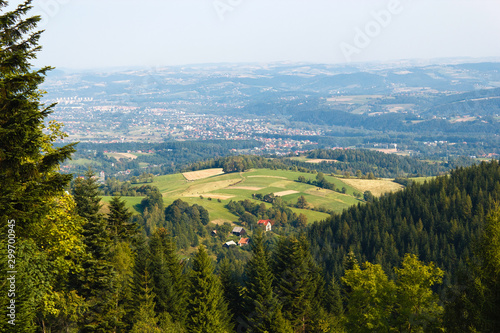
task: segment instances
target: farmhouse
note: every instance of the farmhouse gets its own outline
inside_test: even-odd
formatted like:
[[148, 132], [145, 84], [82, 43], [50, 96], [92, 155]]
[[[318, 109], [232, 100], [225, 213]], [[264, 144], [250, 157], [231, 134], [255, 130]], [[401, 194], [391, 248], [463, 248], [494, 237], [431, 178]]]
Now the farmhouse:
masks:
[[231, 246], [235, 246], [237, 245], [234, 241], [230, 240], [232, 241], [229, 241], [223, 244], [223, 247], [229, 248]]
[[244, 246], [249, 244], [249, 240], [251, 239], [247, 238], [241, 238], [238, 243], [238, 246]]
[[244, 228], [240, 227], [234, 227], [232, 233], [237, 236], [241, 236], [245, 234], [246, 232]]
[[265, 232], [270, 231], [271, 231], [272, 227], [272, 221], [268, 219], [269, 220], [259, 220], [257, 225], [263, 228]]

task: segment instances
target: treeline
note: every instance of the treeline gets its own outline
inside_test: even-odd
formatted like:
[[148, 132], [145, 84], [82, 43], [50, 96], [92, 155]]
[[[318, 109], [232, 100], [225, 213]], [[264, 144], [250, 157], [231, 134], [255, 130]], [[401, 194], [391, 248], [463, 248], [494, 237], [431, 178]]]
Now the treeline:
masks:
[[226, 152], [232, 149], [249, 149], [263, 145], [260, 142], [252, 140], [205, 140], [203, 141], [174, 141], [159, 143], [123, 142], [125, 143], [96, 143], [82, 142], [78, 143], [78, 149], [82, 151], [94, 151], [98, 152], [111, 151], [121, 152], [132, 151], [138, 151], [147, 152], [151, 150], [155, 152], [162, 152], [186, 150], [194, 151], [200, 153], [204, 150], [209, 154], [217, 156]]
[[[99, 188], [104, 196], [144, 196], [148, 194], [148, 190], [151, 191], [154, 187], [150, 185], [133, 186], [133, 184], [137, 184], [139, 181], [138, 179], [130, 181], [126, 181], [122, 182], [113, 177], [114, 178], [108, 177], [105, 181]], [[153, 176], [150, 174], [142, 174], [146, 176], [143, 178], [144, 182], [152, 182]]]
[[445, 282], [449, 285], [454, 283], [455, 272], [464, 267], [473, 252], [472, 240], [478, 238], [484, 226], [485, 217], [493, 210], [500, 199], [500, 165], [495, 161], [464, 169], [460, 168], [451, 172], [450, 176], [444, 176], [422, 184], [413, 184], [404, 190], [373, 199], [371, 204], [360, 205], [349, 208], [341, 214], [332, 216], [323, 222], [315, 223], [309, 230], [309, 237], [315, 258], [324, 264], [327, 271], [341, 276], [343, 273], [342, 260], [351, 250], [357, 255], [360, 261], [368, 261], [379, 264], [388, 272], [400, 263], [404, 253], [414, 253], [427, 262], [434, 262], [446, 271]]
[[141, 202], [138, 208], [143, 213], [133, 216], [132, 222], [136, 225], [149, 237], [159, 228], [167, 228], [174, 238], [178, 249], [185, 250], [191, 247], [195, 247], [199, 245], [199, 239], [204, 238], [208, 235], [207, 226], [210, 220], [208, 211], [203, 207], [197, 204], [191, 205], [179, 199], [176, 200], [170, 205], [165, 208], [162, 195], [156, 187], [150, 187], [146, 193], [146, 197]]
[[209, 213], [205, 208], [196, 204], [190, 206], [190, 205], [178, 199], [166, 208], [165, 213], [166, 228], [171, 231], [172, 235], [175, 239], [177, 246], [181, 249], [185, 249], [198, 246], [198, 236], [203, 238], [208, 236], [207, 230], [205, 227], [209, 222]]
[[286, 228], [288, 233], [295, 228], [301, 229], [306, 227], [307, 223], [307, 217], [303, 214], [298, 215], [292, 211], [280, 197], [272, 197], [272, 207], [268, 208], [264, 203], [259, 204], [253, 202], [248, 199], [236, 202], [231, 200], [226, 206], [228, 210], [239, 217], [239, 222], [248, 227], [254, 229], [258, 227], [257, 222], [260, 220], [272, 219], [273, 228]]
[[234, 154], [230, 150], [237, 149], [249, 149], [260, 146], [262, 144], [256, 141], [221, 140], [205, 141], [200, 141], [168, 142], [160, 144], [154, 147], [156, 154], [152, 156], [144, 156], [141, 161], [153, 164], [162, 164], [168, 161], [170, 165], [181, 166], [197, 161], [215, 157], [221, 157]]
[[307, 157], [313, 159], [327, 159], [334, 160], [334, 162], [322, 162], [317, 165], [316, 169], [323, 172], [339, 174], [349, 172], [352, 176], [359, 170], [366, 175], [373, 173], [376, 177], [393, 178], [404, 176], [434, 176], [448, 171], [455, 168], [469, 166], [475, 163], [472, 159], [451, 160], [446, 164], [424, 162], [412, 157], [404, 156], [400, 156], [393, 154], [386, 154], [381, 152], [365, 149], [336, 149], [334, 150], [315, 150], [306, 154]]
[[244, 155], [210, 159], [206, 161], [196, 162], [183, 169], [183, 171], [192, 171], [213, 168], [223, 168], [225, 172], [241, 172], [253, 168], [261, 168], [290, 170], [304, 172], [316, 171], [331, 174], [341, 174], [348, 176], [364, 177], [370, 179], [375, 177], [390, 178], [402, 177], [433, 176], [447, 172], [458, 167], [465, 167], [478, 163], [473, 159], [464, 157], [451, 159], [446, 163], [428, 163], [412, 157], [383, 153], [366, 149], [351, 149], [339, 150], [315, 150], [306, 154], [306, 158], [332, 160], [313, 164], [292, 158], [295, 154], [285, 157], [271, 158], [259, 156]]
[[193, 171], [211, 168], [222, 168], [226, 173], [235, 172], [242, 172], [254, 168], [266, 168], [276, 170], [276, 169], [300, 171], [305, 172], [310, 172], [310, 170], [305, 168], [299, 168], [285, 164], [283, 160], [250, 155], [240, 155], [238, 156], [230, 156], [222, 158], [217, 158], [191, 164], [190, 166], [183, 169], [183, 171]]

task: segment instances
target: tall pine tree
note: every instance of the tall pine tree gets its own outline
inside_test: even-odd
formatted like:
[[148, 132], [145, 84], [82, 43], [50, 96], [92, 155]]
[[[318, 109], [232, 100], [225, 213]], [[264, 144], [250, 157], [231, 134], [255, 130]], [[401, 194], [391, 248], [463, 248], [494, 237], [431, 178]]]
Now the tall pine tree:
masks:
[[[69, 158], [74, 151], [74, 144], [54, 149], [53, 144], [56, 139], [64, 136], [60, 129], [61, 125], [53, 122], [46, 128], [45, 121], [54, 105], [46, 106], [40, 102], [43, 94], [38, 87], [43, 82], [50, 67], [33, 70], [31, 62], [41, 48], [38, 44], [42, 31], [34, 31], [41, 17], [28, 17], [32, 0], [25, 1], [10, 11], [7, 10], [8, 1], [0, 0], [0, 197], [0, 232], [6, 236], [8, 221], [16, 221], [14, 229], [16, 237], [16, 257], [19, 273], [16, 280], [17, 300], [16, 327], [7, 324], [5, 311], [8, 302], [6, 284], [0, 289], [0, 313], [4, 319], [0, 324], [0, 331], [32, 332], [34, 328], [35, 308], [41, 306], [45, 296], [43, 292], [51, 289], [50, 282], [44, 280], [48, 273], [47, 255], [40, 245], [43, 240], [32, 228], [51, 212], [53, 199], [60, 195], [72, 176], [58, 173], [60, 163]], [[6, 270], [2, 269], [0, 279], [6, 281]]]
[[38, 87], [44, 80], [47, 72], [53, 68], [47, 67], [34, 71], [30, 62], [41, 48], [38, 43], [42, 31], [32, 32], [36, 27], [39, 16], [25, 18], [31, 8], [31, 0], [24, 2], [12, 11], [4, 12], [7, 1], [0, 0], [0, 71], [0, 183], [0, 210], [1, 226], [5, 226], [8, 219], [17, 219], [17, 237], [30, 236], [30, 225], [36, 222], [50, 210], [49, 199], [60, 193], [71, 179], [71, 175], [63, 175], [58, 172], [60, 163], [69, 158], [74, 151], [74, 143], [60, 148], [52, 148], [53, 141], [64, 134], [60, 131], [60, 125], [53, 123], [49, 128], [49, 135], [43, 132], [46, 126], [44, 122], [54, 105], [45, 106], [40, 100], [43, 95]]
[[[131, 288], [131, 280], [133, 273], [134, 257], [132, 249], [132, 240], [135, 233], [135, 226], [129, 221], [132, 215], [125, 205], [125, 201], [118, 197], [113, 197], [109, 204], [109, 212], [106, 219], [109, 233], [112, 240], [111, 255], [111, 262], [116, 273], [115, 285], [114, 302], [116, 317], [119, 318], [125, 317], [127, 302], [130, 298]], [[126, 324], [121, 320], [116, 323], [116, 329], [119, 330], [124, 328]]]
[[132, 333], [145, 333], [143, 332], [152, 333], [161, 333], [162, 331], [158, 326], [158, 322], [159, 320], [155, 312], [154, 294], [152, 291], [152, 287], [153, 283], [148, 271], [145, 270], [141, 279], [141, 292], [140, 296], [138, 300], [140, 306], [138, 310], [134, 315], [135, 320], [131, 330], [129, 331]]
[[177, 255], [174, 241], [166, 229], [160, 227], [152, 236], [150, 240], [151, 270], [154, 283], [154, 290], [156, 297], [157, 310], [159, 313], [168, 312], [174, 321], [184, 323], [186, 316], [186, 300], [187, 302], [186, 288], [187, 282], [185, 277], [182, 273], [183, 268]]
[[74, 184], [73, 193], [79, 215], [85, 218], [86, 222], [83, 227], [84, 242], [88, 255], [84, 260], [82, 273], [75, 276], [76, 284], [80, 294], [87, 300], [88, 310], [84, 315], [80, 324], [82, 332], [111, 332], [121, 325], [121, 319], [114, 301], [116, 282], [116, 273], [111, 261], [112, 255], [111, 248], [113, 241], [106, 221], [99, 211], [101, 207], [98, 186], [93, 173], [89, 169], [86, 173], [84, 178], [77, 178]]
[[141, 301], [144, 297], [144, 276], [151, 276], [150, 257], [149, 247], [147, 243], [147, 237], [143, 234], [138, 234], [134, 239], [134, 253], [135, 257], [133, 271], [130, 288], [131, 292], [125, 304], [126, 312], [125, 322], [130, 329], [136, 320], [135, 316], [140, 310], [143, 305]]
[[109, 230], [110, 228], [111, 237], [114, 239], [115, 243], [121, 241], [127, 241], [131, 239], [135, 232], [135, 227], [130, 221], [132, 214], [125, 206], [126, 202], [119, 197], [113, 197], [109, 204], [109, 208], [110, 212], [107, 217], [108, 225]]
[[280, 329], [284, 328], [283, 322], [285, 321], [281, 313], [281, 307], [273, 291], [272, 286], [274, 278], [269, 263], [269, 256], [263, 244], [263, 235], [261, 229], [254, 234], [252, 241], [252, 250], [253, 254], [246, 267], [246, 275], [245, 288], [246, 292], [245, 297], [247, 320], [250, 328], [250, 332], [257, 332], [261, 333], [268, 332], [275, 332], [273, 325], [278, 321], [281, 321]]
[[227, 304], [223, 297], [223, 293], [220, 280], [214, 273], [213, 264], [206, 250], [203, 246], [199, 246], [198, 250], [193, 259], [193, 267], [190, 275], [189, 296], [186, 327], [189, 332], [209, 333], [218, 332], [223, 333], [232, 331]]
[[273, 272], [275, 276], [274, 285], [275, 291], [279, 299], [283, 306], [283, 316], [290, 321], [294, 330], [303, 331], [315, 330], [322, 326], [326, 326], [321, 300], [323, 292], [323, 281], [318, 268], [315, 264], [308, 249], [308, 245], [304, 235], [299, 238], [292, 237], [281, 239], [273, 256]]
[[231, 261], [227, 256], [219, 263], [219, 274], [225, 298], [228, 302], [228, 306], [231, 316], [237, 320], [241, 319], [238, 317], [241, 312], [243, 307], [241, 295], [241, 285], [239, 276], [235, 269], [234, 265], [234, 261]]

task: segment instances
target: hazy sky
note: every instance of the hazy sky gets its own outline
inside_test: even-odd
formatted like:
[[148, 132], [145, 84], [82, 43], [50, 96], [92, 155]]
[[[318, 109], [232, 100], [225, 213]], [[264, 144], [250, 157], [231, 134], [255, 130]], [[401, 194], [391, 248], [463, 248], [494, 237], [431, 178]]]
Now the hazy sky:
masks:
[[[500, 0], [195, 0], [36, 0], [32, 14], [41, 14], [43, 18], [41, 25], [46, 31], [41, 41], [43, 48], [35, 65], [49, 65], [61, 68], [96, 68], [112, 66], [159, 66], [200, 63], [294, 61], [337, 63], [402, 59], [454, 57], [500, 57]], [[10, 0], [11, 5], [22, 2]]]

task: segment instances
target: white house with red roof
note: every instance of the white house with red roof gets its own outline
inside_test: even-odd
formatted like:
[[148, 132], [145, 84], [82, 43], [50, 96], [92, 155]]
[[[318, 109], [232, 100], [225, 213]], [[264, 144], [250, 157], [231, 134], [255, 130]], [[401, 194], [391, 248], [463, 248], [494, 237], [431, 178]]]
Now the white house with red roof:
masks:
[[271, 231], [272, 227], [272, 220], [268, 219], [266, 220], [259, 220], [257, 224], [265, 230], [265, 232], [270, 231]]

